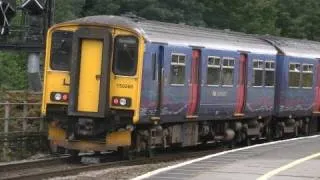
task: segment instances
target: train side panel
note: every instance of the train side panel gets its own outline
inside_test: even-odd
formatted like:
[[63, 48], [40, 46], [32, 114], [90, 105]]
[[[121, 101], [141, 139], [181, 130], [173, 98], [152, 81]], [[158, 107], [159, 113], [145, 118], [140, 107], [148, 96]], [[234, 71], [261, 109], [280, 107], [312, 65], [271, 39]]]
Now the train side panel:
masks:
[[288, 117], [289, 116], [312, 116], [312, 111], [314, 96], [314, 84], [315, 74], [316, 62], [314, 59], [310, 59], [294, 57], [285, 56], [282, 58], [278, 56], [278, 60], [283, 59], [283, 63], [279, 63], [279, 68], [277, 68], [277, 78], [278, 82], [277, 83], [278, 87], [276, 93], [275, 104], [278, 104], [275, 111], [277, 116], [283, 117], [284, 116]]
[[276, 71], [275, 69], [276, 64], [275, 62], [277, 56], [273, 55], [249, 54], [248, 55], [248, 62], [247, 85], [247, 95], [245, 113], [248, 116], [271, 116], [274, 106], [275, 82], [275, 75]]
[[[231, 118], [233, 114], [235, 109], [236, 97], [236, 86], [238, 78], [239, 66], [239, 52], [207, 49], [203, 49], [202, 54], [202, 68], [201, 81], [202, 79], [201, 88], [201, 94], [200, 99], [199, 114], [200, 118], [220, 119]], [[234, 65], [230, 72], [233, 71], [232, 78], [231, 76], [229, 80], [233, 82], [226, 85], [223, 83], [221, 78], [209, 77], [210, 72], [211, 73], [216, 70], [212, 70], [207, 66], [211, 66], [208, 58], [215, 58], [215, 61], [220, 61], [219, 66], [212, 66], [212, 69], [219, 68], [220, 65], [220, 70], [224, 59], [229, 59], [234, 60]]]
[[156, 115], [157, 108], [158, 104], [158, 98], [159, 94], [158, 91], [159, 85], [158, 81], [159, 65], [159, 45], [154, 44], [150, 43], [146, 43], [145, 48], [143, 66], [142, 82], [141, 97], [140, 115], [140, 119], [139, 122], [142, 123], [147, 123], [149, 122], [149, 118]]

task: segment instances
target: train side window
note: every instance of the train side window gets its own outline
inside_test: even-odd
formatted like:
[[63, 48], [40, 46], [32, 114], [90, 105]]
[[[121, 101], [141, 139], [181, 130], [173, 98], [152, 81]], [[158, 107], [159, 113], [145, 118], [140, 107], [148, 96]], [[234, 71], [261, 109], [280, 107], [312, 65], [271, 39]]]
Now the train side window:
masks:
[[307, 88], [311, 88], [313, 83], [313, 65], [311, 64], [303, 64], [302, 73], [302, 87]]
[[271, 61], [266, 61], [265, 64], [265, 84], [263, 85], [268, 86], [274, 86], [275, 82], [275, 62]]
[[132, 36], [117, 36], [115, 39], [114, 61], [113, 64], [113, 72], [117, 75], [132, 76], [136, 74], [137, 65], [138, 53], [138, 41], [136, 37]]
[[183, 54], [172, 54], [171, 65], [171, 73], [170, 84], [175, 85], [183, 85], [185, 81], [185, 66], [186, 56]]
[[301, 65], [297, 63], [290, 63], [289, 66], [289, 87], [300, 87], [300, 71], [301, 71], [300, 67]]
[[262, 86], [263, 84], [263, 78], [264, 62], [261, 60], [254, 60], [253, 63], [253, 75], [254, 79], [253, 86]]
[[210, 85], [218, 85], [220, 84], [221, 72], [221, 59], [220, 57], [216, 57], [210, 56], [208, 57], [207, 68], [207, 84]]
[[234, 73], [234, 66], [235, 60], [231, 58], [225, 58], [223, 59], [222, 70], [222, 85], [231, 86], [233, 85]]
[[152, 67], [152, 80], [155, 80], [156, 79], [156, 75], [157, 69], [156, 70], [157, 63], [156, 65], [157, 61], [157, 58], [156, 53], [152, 53], [152, 65], [151, 63]]

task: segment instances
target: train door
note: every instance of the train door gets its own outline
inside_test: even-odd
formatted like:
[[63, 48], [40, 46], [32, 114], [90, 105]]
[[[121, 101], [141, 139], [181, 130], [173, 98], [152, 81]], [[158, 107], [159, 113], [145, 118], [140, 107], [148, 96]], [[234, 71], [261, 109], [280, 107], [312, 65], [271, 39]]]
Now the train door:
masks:
[[109, 73], [108, 74], [109, 66], [109, 54], [110, 34], [107, 30], [97, 29], [79, 29], [75, 34], [73, 42], [77, 46], [73, 48], [70, 79], [71, 86], [70, 87], [70, 92], [68, 115], [87, 116], [104, 117], [107, 106], [108, 85]]
[[163, 99], [163, 88], [164, 82], [163, 84], [164, 78], [164, 70], [163, 66], [164, 56], [164, 46], [159, 46], [159, 51], [157, 61], [155, 62], [155, 66], [157, 66], [157, 87], [158, 85], [157, 92], [157, 103], [156, 116], [160, 117], [161, 112], [161, 108]]
[[244, 114], [244, 110], [246, 102], [247, 78], [247, 73], [248, 55], [245, 53], [241, 53], [240, 56], [239, 70], [239, 74], [238, 76], [239, 78], [237, 86], [236, 99], [236, 104], [234, 116], [243, 116]]
[[314, 103], [313, 112], [315, 113], [319, 113], [320, 111], [320, 59], [318, 59], [317, 62], [316, 66], [315, 79], [315, 86], [314, 99]]
[[200, 85], [199, 71], [200, 73], [199, 67], [200, 69], [201, 54], [201, 50], [197, 49], [193, 49], [192, 52], [191, 72], [191, 77], [189, 85], [189, 96], [187, 113], [187, 117], [191, 118], [195, 116], [196, 116], [199, 103], [199, 97], [200, 93], [199, 92], [200, 88], [199, 83]]

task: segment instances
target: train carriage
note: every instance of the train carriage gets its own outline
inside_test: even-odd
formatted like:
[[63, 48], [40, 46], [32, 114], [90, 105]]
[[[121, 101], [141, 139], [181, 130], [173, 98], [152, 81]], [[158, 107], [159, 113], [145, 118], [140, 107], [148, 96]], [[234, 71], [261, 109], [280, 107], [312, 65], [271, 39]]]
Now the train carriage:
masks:
[[318, 75], [319, 71], [320, 43], [312, 41], [267, 36], [269, 37], [262, 37], [271, 44], [276, 47], [278, 51], [277, 60], [278, 67], [277, 68], [277, 79], [275, 99], [275, 108], [274, 115], [277, 119], [277, 122], [281, 122], [283, 127], [286, 125], [294, 123], [300, 128], [304, 128], [305, 133], [309, 134], [309, 122], [313, 119], [312, 127], [313, 131], [318, 130], [317, 120], [315, 120], [319, 111], [319, 97], [318, 95], [319, 79]]
[[[91, 16], [52, 26], [48, 33], [42, 113], [47, 119], [49, 130], [49, 137], [52, 147], [68, 149], [73, 153], [80, 151], [103, 151], [107, 150], [136, 151], [148, 150], [157, 147], [168, 147], [173, 145], [192, 146], [211, 141], [248, 142], [253, 138], [268, 137], [272, 126], [290, 129], [290, 134], [296, 127], [295, 123], [287, 123], [286, 119], [279, 124], [276, 117], [285, 103], [283, 94], [289, 89], [283, 88], [283, 79], [286, 55], [280, 53], [281, 48], [272, 40], [246, 34], [151, 21], [113, 16]], [[308, 63], [317, 61], [308, 60], [301, 66], [309, 72], [314, 66]], [[310, 106], [310, 99], [319, 104], [314, 96], [301, 100]], [[311, 117], [310, 110], [304, 117]], [[306, 89], [309, 94], [314, 87]], [[304, 77], [310, 78], [309, 74]]]

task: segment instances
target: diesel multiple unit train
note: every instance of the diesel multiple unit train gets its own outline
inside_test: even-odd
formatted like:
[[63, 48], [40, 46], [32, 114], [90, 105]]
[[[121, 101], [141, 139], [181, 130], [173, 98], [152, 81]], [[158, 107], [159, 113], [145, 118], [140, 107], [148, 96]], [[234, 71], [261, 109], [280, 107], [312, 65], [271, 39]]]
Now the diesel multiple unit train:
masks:
[[91, 16], [55, 25], [48, 32], [46, 49], [42, 113], [48, 124], [48, 136], [52, 147], [66, 149], [74, 153], [81, 151], [134, 151], [138, 152], [155, 148], [178, 146], [183, 147], [218, 141], [237, 143], [249, 143], [251, 139], [264, 138], [277, 138], [307, 134], [318, 129], [318, 120], [317, 116], [320, 112], [320, 43], [311, 41], [268, 36], [261, 36], [225, 31], [123, 17], [113, 16]]

